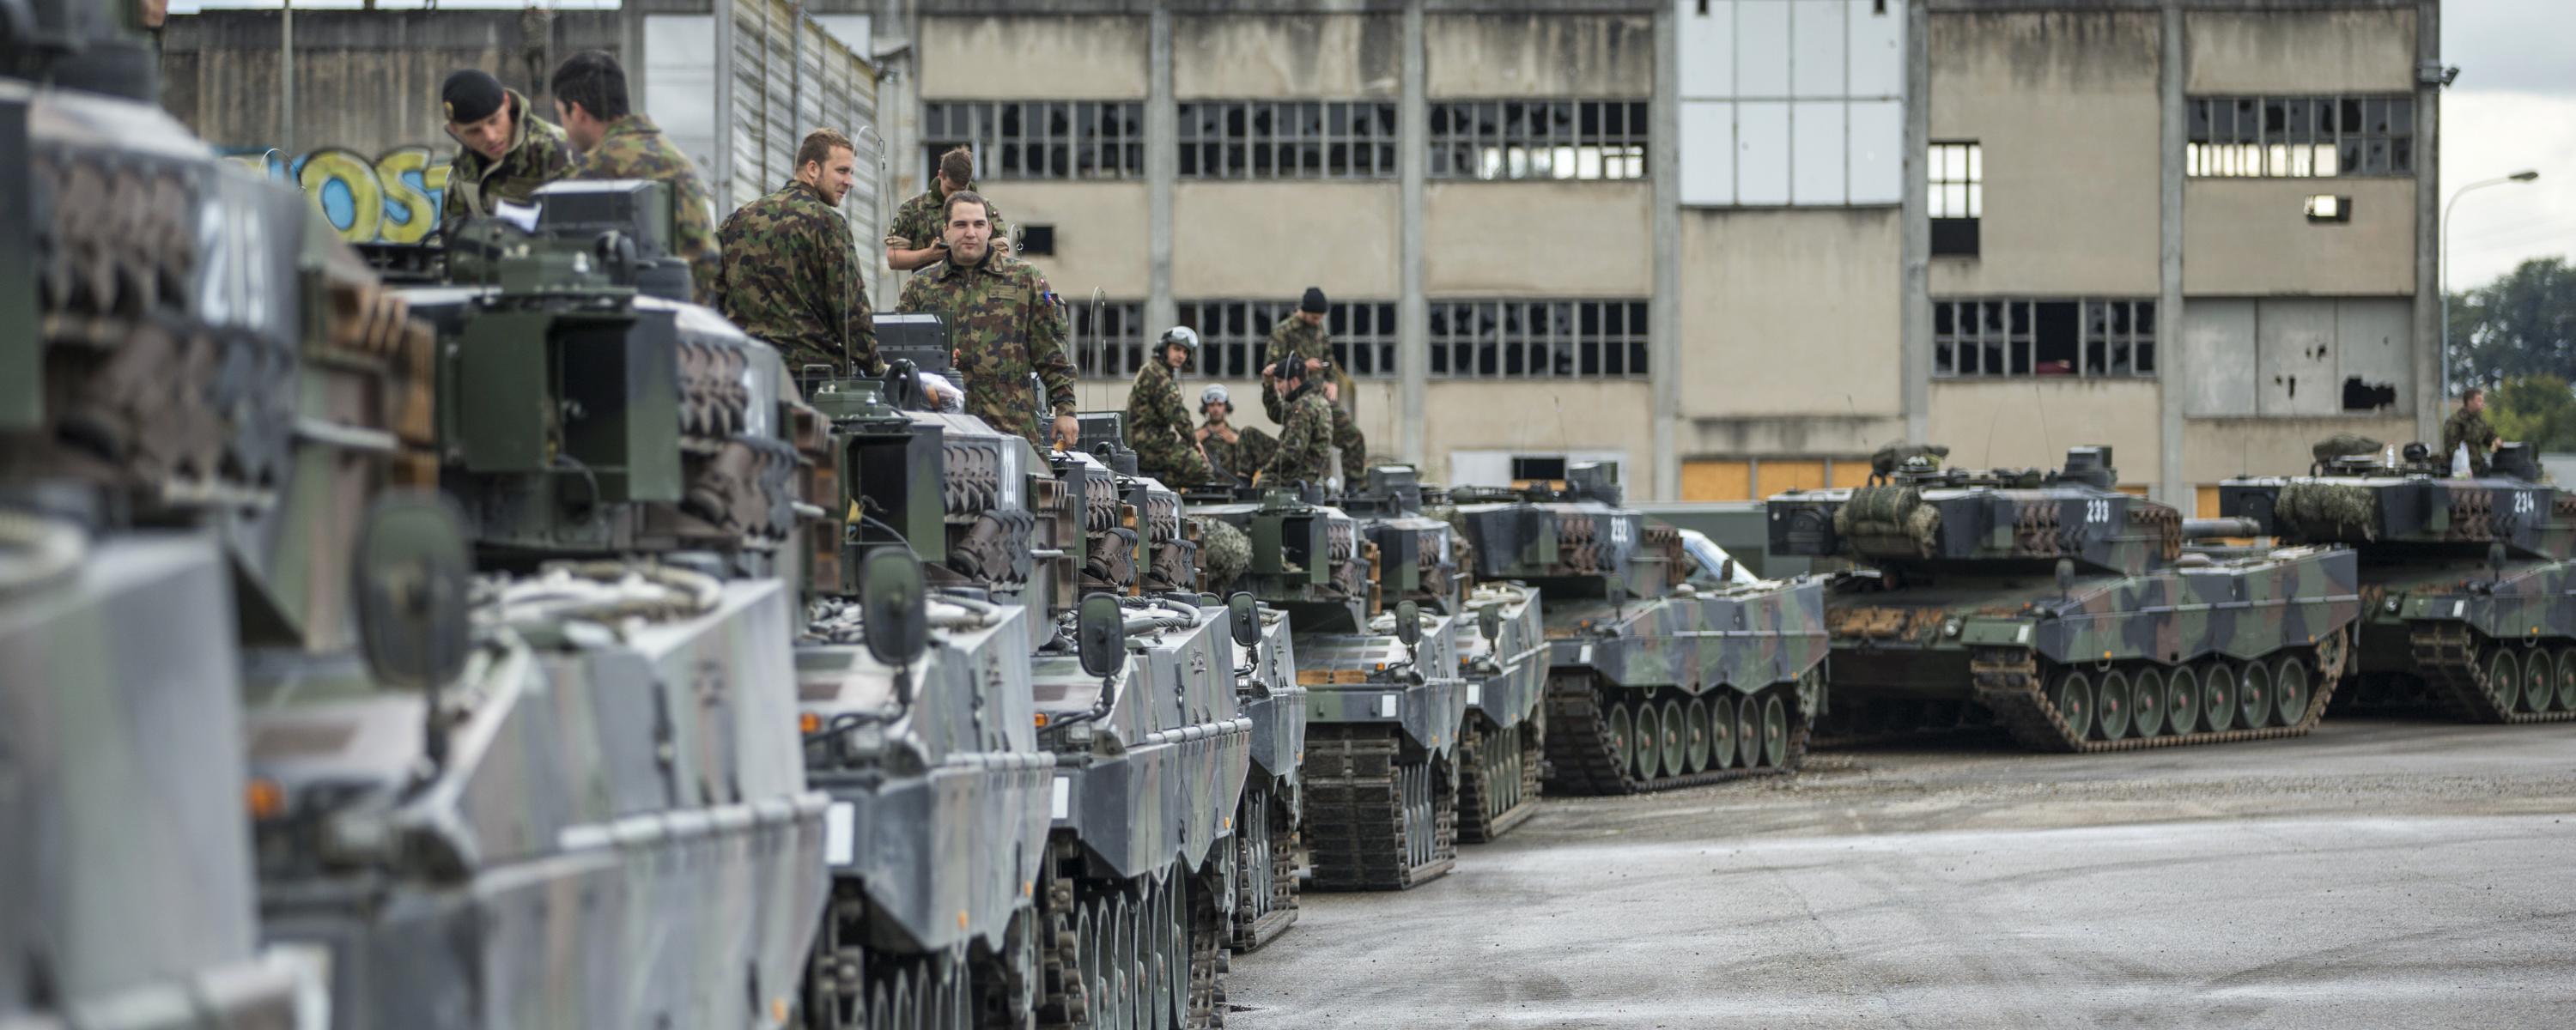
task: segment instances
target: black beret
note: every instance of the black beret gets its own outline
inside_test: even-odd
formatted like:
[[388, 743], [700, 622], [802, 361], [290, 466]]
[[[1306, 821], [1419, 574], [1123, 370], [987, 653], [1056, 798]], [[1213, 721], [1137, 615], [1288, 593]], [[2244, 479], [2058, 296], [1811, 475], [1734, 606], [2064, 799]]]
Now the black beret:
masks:
[[507, 93], [500, 81], [489, 73], [474, 69], [463, 69], [452, 73], [446, 79], [442, 88], [442, 98], [447, 119], [453, 123], [474, 123], [489, 117], [507, 102]]

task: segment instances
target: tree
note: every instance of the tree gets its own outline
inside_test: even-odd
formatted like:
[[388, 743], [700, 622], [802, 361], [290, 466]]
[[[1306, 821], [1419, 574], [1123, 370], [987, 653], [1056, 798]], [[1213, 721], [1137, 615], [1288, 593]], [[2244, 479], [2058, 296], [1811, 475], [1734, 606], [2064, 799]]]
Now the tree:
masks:
[[2562, 258], [2531, 259], [2488, 285], [2451, 295], [2449, 318], [2451, 388], [2454, 395], [2470, 385], [2496, 386], [2514, 378], [2538, 375], [2558, 377], [2561, 386], [2576, 373], [2576, 270]]
[[2538, 374], [2509, 379], [2490, 392], [2490, 420], [2501, 439], [2530, 443], [2536, 451], [2559, 452], [2576, 451], [2576, 391], [2571, 391], [2568, 381], [2556, 375]]

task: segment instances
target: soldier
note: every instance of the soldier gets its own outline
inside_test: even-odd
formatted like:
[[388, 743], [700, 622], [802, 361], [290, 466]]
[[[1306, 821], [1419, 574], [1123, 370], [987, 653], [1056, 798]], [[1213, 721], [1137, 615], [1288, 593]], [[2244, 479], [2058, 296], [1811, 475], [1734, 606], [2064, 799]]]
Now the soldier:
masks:
[[854, 181], [855, 150], [848, 138], [832, 129], [818, 129], [806, 135], [798, 150], [795, 176], [783, 188], [737, 210], [726, 219], [718, 235], [722, 252], [716, 306], [732, 323], [777, 347], [793, 371], [814, 363], [871, 375], [882, 374], [869, 302], [850, 230], [837, 208]]
[[[884, 240], [889, 267], [901, 271], [917, 270], [947, 259], [943, 237], [942, 211], [945, 198], [953, 193], [974, 191], [972, 152], [964, 146], [943, 153], [931, 188], [900, 205]], [[986, 202], [993, 228], [993, 248], [1005, 255], [1009, 255], [1009, 225], [999, 211]]]
[[2448, 465], [2465, 444], [2467, 451], [2469, 470], [2472, 476], [2483, 477], [2489, 473], [2491, 454], [2502, 445], [2495, 431], [2483, 415], [2486, 405], [2486, 392], [2483, 387], [2472, 386], [2463, 394], [2462, 405], [2444, 423], [2440, 461]]
[[1333, 445], [1332, 402], [1333, 386], [1328, 369], [1309, 369], [1304, 363], [1291, 361], [1279, 365], [1275, 379], [1285, 400], [1287, 416], [1277, 450], [1254, 478], [1256, 485], [1283, 485], [1299, 482], [1324, 484], [1333, 473], [1330, 449]]
[[1073, 393], [1074, 370], [1064, 351], [1068, 333], [1064, 313], [1043, 277], [1033, 266], [992, 251], [990, 206], [976, 193], [960, 190], [945, 197], [943, 239], [950, 257], [941, 267], [911, 278], [902, 289], [898, 311], [938, 313], [949, 328], [965, 392], [965, 411], [1004, 431], [1019, 433], [1043, 451], [1047, 447], [1026, 386], [1033, 369], [1043, 383], [1047, 406], [1053, 411], [1052, 439], [1060, 446], [1071, 448], [1078, 442]]
[[689, 158], [670, 143], [648, 117], [630, 110], [625, 74], [614, 58], [601, 51], [586, 51], [569, 57], [555, 70], [550, 85], [563, 130], [582, 157], [572, 177], [582, 179], [648, 179], [668, 183], [674, 206], [674, 249], [690, 262], [695, 298], [700, 304], [714, 304], [721, 267], [711, 202]]
[[561, 128], [534, 115], [524, 94], [506, 88], [490, 73], [467, 68], [450, 74], [441, 88], [447, 133], [461, 145], [452, 161], [442, 203], [441, 231], [450, 234], [467, 219], [489, 217], [500, 200], [527, 206], [537, 188], [571, 174], [575, 158]]
[[1205, 454], [1193, 434], [1193, 425], [1176, 383], [1176, 376], [1199, 351], [1198, 334], [1186, 327], [1173, 327], [1162, 336], [1133, 382], [1127, 409], [1127, 431], [1132, 448], [1137, 452], [1139, 471], [1173, 486], [1195, 486], [1212, 481]]
[[1211, 384], [1200, 394], [1200, 411], [1207, 421], [1196, 430], [1196, 438], [1219, 478], [1248, 482], [1251, 475], [1266, 464], [1276, 449], [1276, 442], [1256, 427], [1232, 427], [1230, 393], [1223, 384]]
[[[1283, 392], [1273, 382], [1274, 374], [1292, 357], [1302, 358], [1309, 371], [1324, 370], [1332, 355], [1324, 320], [1329, 307], [1325, 294], [1317, 287], [1306, 288], [1297, 311], [1282, 319], [1272, 331], [1263, 374], [1265, 382], [1264, 412], [1275, 422], [1285, 425]], [[1350, 411], [1336, 402], [1332, 412], [1332, 443], [1341, 448], [1345, 482], [1360, 482], [1366, 467], [1364, 438], [1356, 428]], [[1336, 393], [1351, 390], [1345, 374], [1335, 371]]]

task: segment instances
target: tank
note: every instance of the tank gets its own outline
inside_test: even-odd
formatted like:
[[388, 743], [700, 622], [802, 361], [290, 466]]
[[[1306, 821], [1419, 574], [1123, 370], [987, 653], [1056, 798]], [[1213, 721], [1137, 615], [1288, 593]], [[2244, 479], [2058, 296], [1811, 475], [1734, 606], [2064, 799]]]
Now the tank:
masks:
[[2346, 546], [2358, 552], [2361, 608], [2354, 659], [2338, 702], [2365, 708], [2434, 708], [2475, 723], [2525, 723], [2576, 719], [2576, 519], [2576, 499], [2541, 481], [2524, 445], [2506, 444], [2486, 478], [2450, 478], [2447, 459], [2436, 460], [2418, 443], [2400, 450], [2365, 439], [2339, 437], [2319, 444], [2308, 476], [2234, 478], [2219, 485], [2221, 514], [2251, 520], [2255, 532], [2291, 543]]
[[2169, 506], [2118, 491], [2109, 448], [2075, 447], [2061, 470], [1940, 470], [1921, 454], [1868, 486], [1784, 493], [1768, 501], [1773, 552], [1842, 559], [1859, 566], [1837, 575], [1827, 609], [1838, 732], [1866, 732], [1994, 721], [2032, 750], [2092, 752], [2303, 735], [2317, 723], [2347, 663], [2359, 602], [2355, 553], [2335, 545], [2231, 549], [2190, 542], [2245, 534], [2235, 520], [2185, 520]]
[[[1420, 518], [1372, 518], [1369, 525], [1322, 500], [1313, 487], [1261, 490], [1258, 500], [1210, 499], [1189, 509], [1207, 537], [1240, 534], [1247, 559], [1218, 587], [1243, 592], [1286, 612], [1294, 641], [1297, 677], [1307, 689], [1302, 821], [1298, 832], [1309, 858], [1309, 888], [1320, 890], [1397, 890], [1419, 885], [1446, 873], [1456, 862], [1458, 728], [1464, 716], [1465, 681], [1459, 676], [1454, 637], [1457, 576], [1440, 571], [1448, 527]], [[1421, 601], [1444, 596], [1438, 607]]]
[[0, 955], [0, 1025], [15, 1027], [324, 1027], [328, 964], [307, 948], [269, 944], [262, 928], [250, 816], [280, 799], [256, 787], [243, 759], [243, 686], [254, 651], [290, 647], [363, 662], [345, 590], [377, 502], [426, 435], [404, 435], [428, 339], [309, 215], [302, 197], [229, 169], [157, 106], [152, 56], [116, 20], [138, 8], [41, 0], [12, 8], [0, 37], [0, 256], [0, 671]]
[[[336, 1026], [779, 1025], [792, 1017], [825, 892], [826, 796], [808, 789], [797, 728], [794, 657], [800, 520], [812, 511], [797, 470], [824, 457], [820, 417], [797, 400], [775, 353], [704, 308], [643, 295], [626, 283], [613, 239], [535, 236], [501, 249], [478, 285], [407, 288], [401, 298], [436, 330], [436, 344], [374, 357], [435, 376], [435, 405], [417, 414], [436, 442], [409, 474], [432, 478], [447, 499], [362, 542], [354, 589], [362, 631], [403, 662], [357, 665], [308, 646], [256, 652], [245, 675], [254, 794], [276, 798], [255, 829], [267, 931], [329, 953]], [[287, 555], [313, 552], [320, 525], [293, 528]], [[362, 433], [324, 435], [343, 448], [383, 445]], [[358, 308], [359, 326], [400, 313]], [[334, 405], [370, 403], [355, 390]]]
[[1545, 734], [1549, 792], [1616, 794], [1795, 772], [1803, 760], [1809, 728], [1825, 707], [1823, 585], [1811, 580], [1695, 584], [1678, 532], [1623, 506], [1616, 464], [1581, 462], [1570, 469], [1565, 487], [1507, 491], [1452, 490], [1457, 517], [1473, 547], [1478, 581], [1516, 580], [1539, 590], [1546, 655]]

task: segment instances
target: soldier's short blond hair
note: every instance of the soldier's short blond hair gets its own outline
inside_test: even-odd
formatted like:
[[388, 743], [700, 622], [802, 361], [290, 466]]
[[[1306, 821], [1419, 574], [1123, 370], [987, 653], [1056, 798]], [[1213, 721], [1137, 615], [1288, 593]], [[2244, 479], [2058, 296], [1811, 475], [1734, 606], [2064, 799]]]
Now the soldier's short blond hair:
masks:
[[834, 150], [850, 150], [855, 152], [855, 148], [849, 138], [834, 129], [818, 127], [806, 135], [799, 146], [795, 159], [795, 167], [801, 169], [808, 164], [828, 163]]

